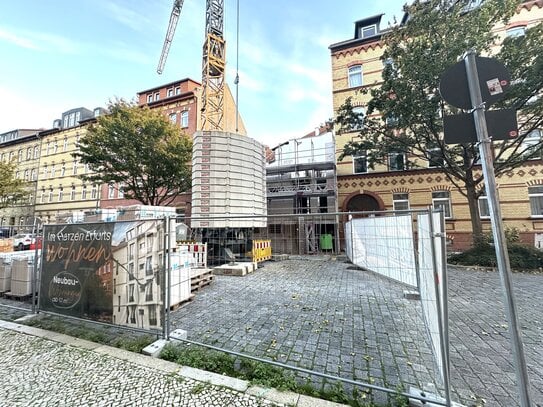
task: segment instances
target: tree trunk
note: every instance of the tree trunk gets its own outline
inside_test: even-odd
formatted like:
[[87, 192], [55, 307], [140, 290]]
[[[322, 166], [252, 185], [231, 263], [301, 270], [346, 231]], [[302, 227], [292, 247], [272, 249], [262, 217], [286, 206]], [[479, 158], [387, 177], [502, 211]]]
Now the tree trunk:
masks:
[[473, 246], [483, 243], [483, 236], [482, 223], [480, 217], [478, 205], [478, 199], [474, 181], [473, 183], [473, 178], [468, 176], [465, 184], [466, 192], [470, 214], [470, 217], [472, 226]]

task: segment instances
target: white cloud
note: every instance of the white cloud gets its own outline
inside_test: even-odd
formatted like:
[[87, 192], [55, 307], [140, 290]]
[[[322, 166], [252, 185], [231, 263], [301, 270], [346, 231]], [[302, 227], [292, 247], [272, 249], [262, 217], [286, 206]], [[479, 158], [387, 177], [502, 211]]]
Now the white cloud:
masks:
[[54, 51], [67, 54], [71, 54], [76, 53], [79, 46], [77, 43], [69, 38], [49, 33], [43, 32], [24, 30], [13, 30], [0, 28], [0, 38], [17, 46], [28, 49], [39, 51]]
[[121, 7], [118, 3], [109, 1], [103, 4], [108, 16], [128, 27], [135, 31], [140, 31], [147, 30], [150, 25], [150, 22], [148, 17], [135, 11], [134, 7], [134, 3], [129, 3], [129, 7]]
[[4, 29], [0, 28], [0, 39], [18, 46], [24, 48], [30, 49], [37, 50], [39, 49], [37, 45], [30, 39]]

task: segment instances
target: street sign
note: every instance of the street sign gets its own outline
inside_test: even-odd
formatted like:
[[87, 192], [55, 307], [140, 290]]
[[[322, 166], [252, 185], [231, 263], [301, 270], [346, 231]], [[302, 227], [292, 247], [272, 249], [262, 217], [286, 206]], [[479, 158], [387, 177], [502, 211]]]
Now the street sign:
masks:
[[[478, 141], [473, 114], [469, 113], [463, 113], [455, 115], [444, 116], [443, 125], [444, 123], [444, 140], [446, 144], [463, 144], [474, 143]], [[499, 109], [501, 110], [486, 111], [486, 121], [489, 137], [493, 140], [509, 140], [518, 137], [518, 125], [515, 109]]]
[[[510, 87], [511, 75], [505, 66], [499, 61], [495, 59], [475, 56], [482, 100], [488, 106], [502, 99], [506, 90]], [[444, 72], [441, 78], [439, 88], [440, 93], [443, 99], [453, 106], [467, 110], [472, 110], [472, 105], [469, 90], [465, 64], [464, 59], [449, 68]]]

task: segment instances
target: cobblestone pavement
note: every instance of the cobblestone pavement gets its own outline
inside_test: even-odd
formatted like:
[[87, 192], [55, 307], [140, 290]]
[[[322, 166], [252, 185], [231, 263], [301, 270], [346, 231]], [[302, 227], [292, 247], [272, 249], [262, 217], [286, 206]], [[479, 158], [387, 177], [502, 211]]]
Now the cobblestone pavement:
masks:
[[0, 328], [0, 402], [0, 406], [177, 406], [235, 406], [244, 407], [277, 405], [269, 401], [233, 390], [204, 383], [151, 367], [144, 366], [101, 353], [30, 335], [20, 333]]
[[[342, 377], [371, 383], [394, 389], [400, 383], [422, 387], [441, 386], [434, 380], [437, 376], [422, 321], [420, 302], [403, 298], [404, 287], [374, 274], [357, 269], [348, 263], [321, 258], [265, 262], [264, 267], [244, 277], [218, 276], [212, 284], [200, 290], [194, 300], [171, 313], [174, 327], [188, 330], [189, 339]], [[475, 271], [449, 267], [449, 294], [451, 369], [454, 400], [472, 406], [518, 406], [518, 399], [499, 274], [495, 272]], [[513, 274], [513, 280], [534, 404], [543, 407], [543, 274]], [[324, 380], [312, 375], [310, 379], [315, 385]], [[376, 401], [387, 401], [382, 396], [375, 393]], [[0, 303], [14, 304], [0, 298]]]
[[[403, 298], [404, 287], [370, 273], [356, 269], [344, 261], [322, 260], [292, 260], [265, 263], [263, 268], [244, 277], [220, 276], [212, 284], [198, 292], [194, 300], [172, 313], [173, 328], [186, 329], [190, 339], [320, 372], [371, 383], [394, 389], [399, 383], [429, 388], [440, 387], [422, 321], [420, 302]], [[518, 406], [518, 400], [503, 304], [499, 274], [451, 268], [449, 272], [450, 308], [450, 329], [453, 399], [467, 405]], [[543, 295], [541, 290], [543, 275], [514, 274], [514, 285], [517, 292], [520, 319], [523, 327], [523, 336], [535, 403], [543, 406]], [[313, 375], [312, 383], [321, 380]], [[378, 395], [376, 401], [384, 401]]]

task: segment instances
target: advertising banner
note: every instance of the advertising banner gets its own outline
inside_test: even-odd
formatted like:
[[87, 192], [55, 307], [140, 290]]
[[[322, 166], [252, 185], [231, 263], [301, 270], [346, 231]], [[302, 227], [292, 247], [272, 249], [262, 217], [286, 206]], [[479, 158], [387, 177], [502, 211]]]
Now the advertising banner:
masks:
[[40, 286], [40, 309], [48, 311], [78, 317], [107, 322], [111, 322], [113, 313], [112, 282], [113, 258], [112, 253], [113, 223], [96, 223], [92, 224], [79, 224], [45, 225], [44, 230], [42, 274]]

